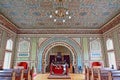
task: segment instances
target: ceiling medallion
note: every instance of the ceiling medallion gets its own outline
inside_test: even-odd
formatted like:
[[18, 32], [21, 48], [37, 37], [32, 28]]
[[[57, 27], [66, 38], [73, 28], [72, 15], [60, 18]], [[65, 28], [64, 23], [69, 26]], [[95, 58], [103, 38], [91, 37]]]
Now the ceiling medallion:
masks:
[[[62, 21], [62, 22], [66, 22], [67, 19], [70, 19], [72, 18], [68, 9], [65, 7], [66, 5], [64, 4], [65, 1], [64, 0], [56, 0], [56, 2], [55, 2], [56, 6], [54, 6], [54, 10], [50, 13], [49, 17], [52, 18], [55, 23], [56, 21]], [[65, 6], [64, 6], [65, 5]]]

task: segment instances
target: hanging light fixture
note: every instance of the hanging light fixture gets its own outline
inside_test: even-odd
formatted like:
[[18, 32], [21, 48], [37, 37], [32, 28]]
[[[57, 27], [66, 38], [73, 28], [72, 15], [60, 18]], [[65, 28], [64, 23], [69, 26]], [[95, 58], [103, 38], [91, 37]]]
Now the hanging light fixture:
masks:
[[53, 19], [55, 21], [53, 22], [62, 21], [63, 23], [66, 22], [66, 19], [71, 19], [72, 17], [71, 18], [69, 10], [65, 7], [64, 6], [64, 2], [66, 1], [62, 0], [55, 0], [56, 2], [55, 1], [56, 5], [55, 7], [54, 5], [55, 10], [50, 13], [49, 17]]

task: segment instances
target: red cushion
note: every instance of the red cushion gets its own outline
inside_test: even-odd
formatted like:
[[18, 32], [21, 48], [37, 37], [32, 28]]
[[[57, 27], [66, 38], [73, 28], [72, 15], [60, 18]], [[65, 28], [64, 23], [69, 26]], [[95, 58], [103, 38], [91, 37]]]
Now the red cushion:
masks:
[[92, 68], [94, 66], [101, 66], [101, 63], [99, 62], [93, 62], [92, 64]]
[[26, 69], [28, 68], [28, 63], [26, 62], [22, 62], [18, 63], [18, 66], [23, 66], [25, 70]]

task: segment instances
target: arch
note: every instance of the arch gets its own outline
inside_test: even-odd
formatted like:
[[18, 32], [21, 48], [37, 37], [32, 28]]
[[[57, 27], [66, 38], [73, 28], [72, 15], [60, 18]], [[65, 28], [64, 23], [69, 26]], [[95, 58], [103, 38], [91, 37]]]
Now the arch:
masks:
[[44, 51], [43, 55], [42, 59], [43, 57], [42, 63], [44, 63], [42, 66], [43, 72], [46, 72], [46, 65], [47, 67], [46, 63], [47, 55], [49, 50], [56, 46], [63, 46], [67, 48], [71, 51], [73, 58], [73, 63], [72, 61], [73, 65], [77, 65], [74, 63], [77, 63], [77, 55], [73, 47], [63, 42], [56, 42], [52, 44], [51, 44], [46, 47]]
[[113, 40], [109, 38], [106, 40], [107, 51], [108, 50], [114, 49], [113, 46]]
[[13, 40], [12, 39], [8, 39], [7, 41], [6, 48], [8, 50], [12, 50], [13, 48]]
[[63, 37], [52, 37], [54, 38], [49, 38], [49, 39], [43, 42], [39, 48], [38, 53], [38, 69], [37, 67], [38, 71], [37, 69], [38, 72], [43, 72], [44, 74], [45, 70], [45, 65], [46, 67], [45, 63], [46, 64], [45, 60], [46, 62], [46, 56], [48, 53], [48, 52], [52, 47], [60, 45], [67, 47], [71, 52], [74, 58], [73, 63], [76, 70], [77, 72], [77, 67], [80, 66], [82, 66], [82, 57], [80, 56], [82, 56], [81, 52], [81, 48], [80, 47], [76, 42], [69, 38]]

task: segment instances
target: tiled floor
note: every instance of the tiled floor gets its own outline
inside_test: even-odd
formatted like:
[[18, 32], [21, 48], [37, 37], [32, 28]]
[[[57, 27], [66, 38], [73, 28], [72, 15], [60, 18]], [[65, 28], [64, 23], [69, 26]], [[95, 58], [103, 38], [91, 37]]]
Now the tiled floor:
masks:
[[46, 74], [38, 74], [35, 78], [34, 80], [84, 80], [84, 75], [82, 74], [69, 74], [71, 78], [72, 79], [48, 79], [46, 78], [50, 75], [48, 73]]

